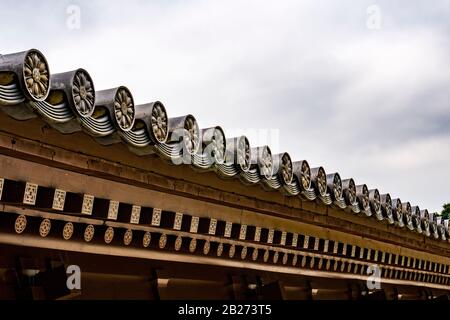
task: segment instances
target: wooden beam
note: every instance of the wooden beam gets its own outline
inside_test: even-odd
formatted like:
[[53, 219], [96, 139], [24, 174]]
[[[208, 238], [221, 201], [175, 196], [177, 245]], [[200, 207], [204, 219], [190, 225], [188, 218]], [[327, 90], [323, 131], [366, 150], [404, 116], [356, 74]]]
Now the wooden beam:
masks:
[[[54, 167], [63, 168], [75, 172], [92, 175], [144, 188], [151, 189], [213, 204], [228, 206], [227, 212], [233, 209], [240, 211], [251, 210], [259, 214], [283, 217], [313, 225], [341, 231], [349, 236], [357, 235], [393, 243], [402, 243], [402, 246], [428, 251], [444, 250], [449, 255], [448, 245], [433, 239], [425, 239], [419, 235], [355, 216], [346, 214], [339, 210], [292, 198], [287, 198], [277, 193], [268, 193], [256, 188], [249, 189], [233, 181], [224, 181], [209, 173], [198, 175], [185, 166], [174, 167], [156, 158], [146, 158], [145, 160], [130, 153], [121, 144], [105, 148], [100, 146], [81, 133], [74, 134], [80, 139], [68, 138], [52, 130], [43, 130], [38, 118], [24, 124], [5, 117], [0, 117], [3, 130], [17, 133], [13, 135], [5, 133], [0, 137], [0, 152], [18, 158], [22, 157]], [[89, 155], [80, 153], [81, 150], [93, 150], [93, 154]], [[47, 145], [26, 138], [48, 141]], [[325, 233], [320, 228], [316, 228], [315, 233]]]

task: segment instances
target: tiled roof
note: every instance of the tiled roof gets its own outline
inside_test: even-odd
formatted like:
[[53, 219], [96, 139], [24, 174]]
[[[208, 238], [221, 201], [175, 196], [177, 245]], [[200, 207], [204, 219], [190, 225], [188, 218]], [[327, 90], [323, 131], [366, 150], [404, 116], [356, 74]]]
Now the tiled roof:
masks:
[[311, 168], [306, 160], [293, 161], [288, 153], [272, 154], [269, 146], [253, 147], [245, 136], [226, 138], [221, 126], [200, 129], [194, 115], [189, 115], [169, 118], [164, 105], [158, 101], [135, 106], [131, 92], [124, 86], [96, 92], [93, 81], [86, 70], [82, 69], [51, 75], [48, 62], [40, 51], [32, 49], [27, 51], [0, 56], [0, 109], [18, 121], [39, 117], [62, 134], [83, 131], [103, 145], [123, 143], [134, 153], [140, 156], [155, 154], [178, 165], [189, 165], [200, 171], [215, 171], [221, 178], [238, 178], [242, 183], [251, 185], [260, 184], [268, 191], [279, 191], [289, 197], [300, 197], [305, 201], [317, 201], [330, 206], [334, 206], [353, 214], [359, 214], [415, 232], [445, 240], [448, 236], [448, 220], [441, 219], [437, 214], [428, 212], [399, 199], [392, 199], [389, 194], [382, 194], [376, 189], [370, 189], [364, 184], [357, 185], [353, 179], [342, 179], [338, 173], [327, 174], [323, 167]]

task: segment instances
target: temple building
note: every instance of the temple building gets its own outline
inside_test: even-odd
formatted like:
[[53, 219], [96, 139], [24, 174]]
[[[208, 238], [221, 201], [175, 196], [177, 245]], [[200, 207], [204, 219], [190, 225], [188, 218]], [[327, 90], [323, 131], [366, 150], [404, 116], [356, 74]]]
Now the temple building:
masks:
[[327, 173], [323, 167], [311, 167], [306, 160], [292, 160], [289, 153], [273, 154], [269, 146], [253, 146], [245, 136], [227, 137], [220, 126], [201, 129], [192, 114], [173, 117], [160, 101], [135, 106], [132, 94], [125, 86], [96, 91], [93, 80], [84, 68], [52, 75], [48, 62], [40, 51], [33, 49], [23, 52], [0, 55], [0, 299], [236, 299], [240, 300], [289, 299], [448, 299], [450, 291], [450, 241], [448, 221], [403, 199], [368, 186], [354, 178], [343, 178], [337, 172]]

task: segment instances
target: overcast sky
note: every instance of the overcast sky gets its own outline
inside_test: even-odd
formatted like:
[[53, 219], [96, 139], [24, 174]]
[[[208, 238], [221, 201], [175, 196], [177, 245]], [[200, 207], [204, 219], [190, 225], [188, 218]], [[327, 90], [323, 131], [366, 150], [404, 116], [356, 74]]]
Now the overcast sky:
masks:
[[[294, 160], [307, 159], [312, 167], [323, 166], [328, 173], [338, 171], [342, 178], [353, 177], [358, 184], [366, 183], [369, 187], [432, 211], [439, 211], [444, 202], [450, 202], [450, 1], [297, 1], [181, 1], [10, 1], [0, 0], [0, 54], [21, 51], [34, 47], [41, 50], [48, 59], [52, 73], [83, 67], [92, 75], [97, 90], [125, 84], [132, 91], [136, 104], [159, 100], [164, 103], [170, 116], [192, 113], [202, 127], [221, 125], [228, 137], [242, 129], [280, 130], [269, 141], [274, 152], [288, 151]], [[260, 135], [250, 135], [250, 143], [254, 146], [265, 142]]]

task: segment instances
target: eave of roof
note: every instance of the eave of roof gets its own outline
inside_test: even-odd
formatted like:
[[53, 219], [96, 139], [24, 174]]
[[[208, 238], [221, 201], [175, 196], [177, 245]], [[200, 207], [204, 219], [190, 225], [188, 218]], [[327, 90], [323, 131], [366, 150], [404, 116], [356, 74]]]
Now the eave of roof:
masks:
[[44, 56], [38, 50], [32, 50], [0, 57], [0, 109], [17, 120], [24, 120], [39, 117], [61, 133], [86, 132], [102, 145], [123, 144], [132, 152], [140, 156], [155, 154], [175, 164], [188, 165], [199, 171], [214, 171], [222, 178], [237, 178], [245, 184], [253, 185], [260, 184], [265, 190], [282, 192], [286, 197], [298, 197], [306, 201], [319, 201], [326, 205], [333, 206], [354, 213], [362, 213], [369, 217], [375, 217], [390, 224], [397, 224], [401, 227], [405, 224], [408, 230], [421, 233], [423, 228], [438, 228], [443, 241], [448, 237], [448, 221], [441, 220], [437, 215], [417, 208], [413, 211], [409, 202], [401, 202], [401, 208], [387, 195], [380, 195], [377, 189], [369, 190], [365, 184], [355, 186], [344, 184], [337, 173], [327, 175], [322, 167], [311, 169], [306, 161], [293, 162], [287, 153], [273, 155], [268, 146], [252, 148], [245, 137], [226, 139], [224, 132], [219, 126], [200, 130], [195, 117], [191, 115], [169, 118], [163, 105], [160, 101], [135, 106], [131, 92], [125, 87], [121, 87], [95, 92], [93, 82], [86, 70], [81, 69], [59, 74], [51, 74]]

